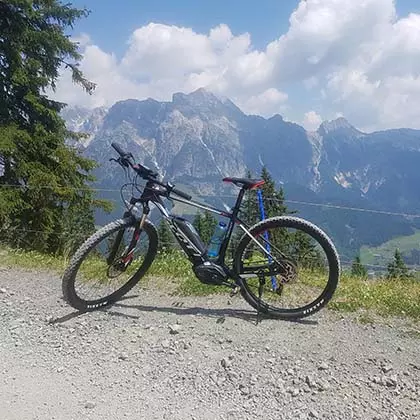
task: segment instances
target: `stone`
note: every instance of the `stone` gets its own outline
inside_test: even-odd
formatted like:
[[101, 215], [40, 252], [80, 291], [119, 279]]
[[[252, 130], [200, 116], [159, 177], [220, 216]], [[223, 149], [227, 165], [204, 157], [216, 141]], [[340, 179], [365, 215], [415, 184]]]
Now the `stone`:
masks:
[[382, 367], [382, 371], [383, 373], [387, 373], [391, 371], [393, 368], [394, 367], [390, 364], [387, 364]]
[[221, 361], [221, 365], [226, 369], [230, 368], [232, 364], [232, 361], [228, 358], [223, 358]]
[[179, 334], [182, 328], [181, 325], [177, 324], [172, 324], [174, 325], [169, 325], [169, 330], [170, 334], [174, 335]]
[[386, 386], [391, 387], [396, 387], [398, 383], [398, 380], [396, 375], [392, 375], [392, 376], [386, 378], [385, 381]]
[[317, 411], [313, 409], [311, 409], [308, 414], [309, 417], [312, 418], [319, 418], [319, 415]]
[[318, 368], [319, 370], [323, 370], [324, 371], [329, 369], [329, 365], [325, 362], [321, 362], [321, 363]]
[[319, 380], [318, 383], [318, 390], [321, 391], [326, 391], [330, 389], [330, 386], [328, 382], [323, 380]]

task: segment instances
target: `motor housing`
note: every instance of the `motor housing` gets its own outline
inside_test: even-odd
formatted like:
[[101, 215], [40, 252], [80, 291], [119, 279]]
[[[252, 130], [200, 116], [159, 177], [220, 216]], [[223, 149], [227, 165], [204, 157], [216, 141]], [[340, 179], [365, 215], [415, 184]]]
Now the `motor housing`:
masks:
[[224, 269], [220, 266], [210, 261], [207, 261], [202, 264], [194, 266], [193, 270], [197, 278], [203, 283], [213, 285], [221, 285], [225, 283], [228, 277], [228, 276]]

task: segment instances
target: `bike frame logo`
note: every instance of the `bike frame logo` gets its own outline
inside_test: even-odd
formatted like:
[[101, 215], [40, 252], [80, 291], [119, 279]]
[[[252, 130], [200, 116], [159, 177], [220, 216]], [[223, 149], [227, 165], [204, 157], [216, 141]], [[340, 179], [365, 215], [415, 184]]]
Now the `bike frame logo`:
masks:
[[186, 247], [193, 257], [201, 257], [203, 253], [199, 250], [197, 248], [185, 235], [177, 225], [175, 221], [172, 219], [167, 219], [167, 220], [172, 231], [179, 242]]

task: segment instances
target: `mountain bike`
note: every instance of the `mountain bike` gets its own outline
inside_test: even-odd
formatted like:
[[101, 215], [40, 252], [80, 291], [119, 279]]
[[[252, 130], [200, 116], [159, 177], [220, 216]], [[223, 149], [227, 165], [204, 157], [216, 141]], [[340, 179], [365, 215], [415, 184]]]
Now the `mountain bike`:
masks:
[[[134, 171], [131, 198], [126, 204], [127, 209], [122, 218], [105, 225], [85, 241], [75, 253], [63, 275], [62, 288], [64, 299], [73, 307], [82, 311], [89, 311], [111, 305], [123, 297], [147, 272], [157, 255], [158, 247], [158, 233], [150, 218], [150, 204], [154, 205], [168, 224], [180, 247], [191, 263], [193, 271], [198, 280], [206, 284], [228, 287], [232, 294], [240, 292], [246, 301], [257, 310], [257, 314], [289, 319], [301, 318], [315, 313], [325, 306], [332, 297], [338, 284], [340, 269], [339, 259], [334, 245], [328, 236], [317, 226], [301, 218], [289, 216], [279, 216], [268, 218], [250, 226], [242, 220], [241, 203], [246, 193], [263, 185], [264, 180], [243, 178], [223, 178], [224, 182], [231, 183], [240, 188], [235, 203], [231, 210], [224, 210], [193, 200], [190, 195], [176, 188], [172, 183], [159, 181], [157, 173], [145, 166], [135, 162], [133, 155], [123, 150], [119, 144], [111, 143], [119, 157], [110, 159], [123, 167], [125, 171]], [[228, 221], [225, 235], [220, 245], [220, 251], [216, 257], [209, 257], [206, 245], [188, 220], [172, 213], [165, 205], [166, 200], [178, 202], [211, 212]], [[227, 254], [228, 246], [237, 235], [233, 235], [235, 226], [242, 235], [235, 245], [231, 258]], [[145, 181], [145, 185], [140, 186], [139, 180]]]

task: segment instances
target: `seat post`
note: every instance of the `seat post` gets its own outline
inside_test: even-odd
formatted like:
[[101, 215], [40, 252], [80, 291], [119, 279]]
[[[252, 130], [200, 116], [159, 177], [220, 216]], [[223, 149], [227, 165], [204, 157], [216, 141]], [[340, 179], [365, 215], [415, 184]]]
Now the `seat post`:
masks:
[[246, 188], [242, 187], [239, 192], [237, 198], [235, 205], [232, 212], [234, 217], [235, 217], [238, 215], [243, 198], [246, 190]]
[[[247, 188], [242, 187], [239, 192], [237, 198], [236, 202], [232, 210], [232, 214], [233, 218], [230, 220], [227, 232], [226, 233], [226, 237], [230, 238], [235, 225], [234, 221], [236, 218], [239, 212], [242, 200], [244, 196], [246, 189]], [[221, 264], [223, 264], [224, 258], [228, 245], [228, 241], [223, 241], [223, 242], [220, 249], [218, 261]]]

